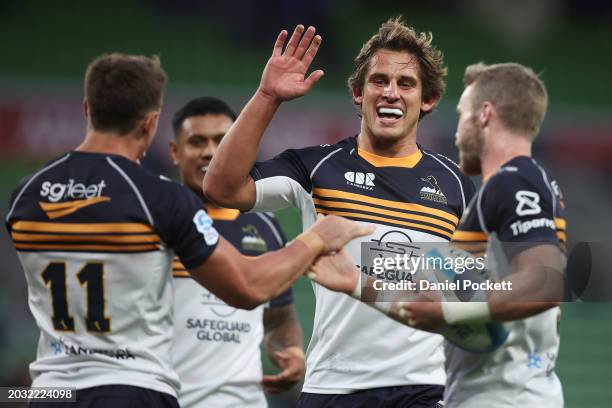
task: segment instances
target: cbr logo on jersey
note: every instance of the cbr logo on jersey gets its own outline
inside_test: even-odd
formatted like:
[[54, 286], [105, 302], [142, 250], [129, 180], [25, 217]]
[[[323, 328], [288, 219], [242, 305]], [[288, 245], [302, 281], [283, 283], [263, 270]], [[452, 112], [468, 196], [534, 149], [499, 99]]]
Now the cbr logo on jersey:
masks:
[[425, 178], [421, 178], [421, 181], [425, 182], [430, 186], [425, 186], [421, 188], [420, 193], [421, 200], [423, 199], [440, 203], [447, 204], [447, 199], [443, 193], [436, 179], [433, 175], [430, 175]]
[[344, 176], [347, 181], [347, 184], [351, 186], [368, 190], [373, 190], [374, 184], [375, 175], [373, 173], [353, 172], [346, 172]]
[[100, 197], [103, 189], [106, 185], [104, 179], [97, 184], [92, 184], [87, 186], [81, 183], [74, 183], [74, 179], [69, 179], [68, 183], [65, 184], [61, 183], [53, 183], [46, 181], [42, 183], [40, 194], [43, 197], [48, 197], [50, 202], [57, 202], [63, 199], [76, 199]]
[[533, 215], [539, 214], [541, 212], [541, 208], [539, 205], [540, 197], [538, 193], [524, 190], [516, 191], [515, 197], [518, 202], [516, 209], [516, 214], [520, 216]]
[[193, 221], [197, 229], [203, 236], [207, 245], [211, 246], [217, 243], [219, 236], [218, 232], [216, 230], [213, 226], [213, 221], [203, 209], [200, 209], [194, 216]]

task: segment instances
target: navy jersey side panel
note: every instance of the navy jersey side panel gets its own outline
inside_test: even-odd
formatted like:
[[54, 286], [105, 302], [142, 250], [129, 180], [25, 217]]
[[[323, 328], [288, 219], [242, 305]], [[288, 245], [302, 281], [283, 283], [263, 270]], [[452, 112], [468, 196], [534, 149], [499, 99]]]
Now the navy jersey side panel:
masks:
[[488, 229], [497, 233], [500, 241], [505, 242], [549, 242], [555, 244], [559, 244], [556, 226], [562, 218], [562, 210], [559, 199], [551, 187], [549, 177], [544, 171], [534, 163], [530, 163], [527, 158], [519, 158], [509, 162], [517, 165], [507, 166], [491, 178], [485, 187], [482, 200], [482, 211]]

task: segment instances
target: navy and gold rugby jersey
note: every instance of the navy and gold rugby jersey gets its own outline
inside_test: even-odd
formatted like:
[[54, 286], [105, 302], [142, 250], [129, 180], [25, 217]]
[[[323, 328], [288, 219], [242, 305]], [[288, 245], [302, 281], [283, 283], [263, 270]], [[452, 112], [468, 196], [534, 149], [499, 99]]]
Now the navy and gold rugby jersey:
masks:
[[552, 179], [546, 170], [533, 159], [525, 156], [520, 156], [509, 161], [485, 182], [469, 206], [452, 239], [453, 243], [473, 251], [480, 244], [480, 249], [484, 250], [483, 244], [487, 243], [490, 235], [494, 233], [499, 241], [520, 244], [515, 246], [506, 246], [509, 256], [518, 249], [523, 249], [546, 242], [558, 245], [564, 252], [566, 247], [566, 221], [564, 217], [564, 204], [562, 194], [556, 180]]
[[[544, 168], [531, 157], [519, 156], [507, 162], [483, 184], [470, 204], [452, 240], [453, 244], [474, 253], [482, 254], [486, 249], [488, 265], [503, 270], [513, 256], [528, 248], [543, 244], [558, 245], [564, 253], [567, 239], [563, 196], [557, 183]], [[469, 353], [445, 341], [447, 384], [445, 395], [445, 403], [450, 406], [490, 406], [491, 400], [500, 406], [517, 406], [562, 407], [563, 403], [561, 384], [554, 371], [559, 345], [558, 324], [561, 310], [556, 307], [526, 319], [503, 323], [509, 331], [509, 337], [501, 348], [491, 353], [481, 354]]]
[[[263, 322], [264, 304], [252, 310], [241, 310], [229, 306], [191, 279], [181, 263], [176, 258], [173, 264], [175, 303], [175, 332], [173, 340], [173, 363], [180, 379], [179, 405], [186, 408], [205, 407], [266, 407], [267, 403], [261, 385], [262, 371], [260, 347], [264, 334]], [[244, 255], [255, 256], [284, 247], [285, 239], [273, 215], [268, 213], [241, 213], [237, 210], [208, 206], [207, 211], [219, 233]], [[288, 290], [269, 302], [269, 307], [281, 307], [293, 303], [292, 290]]]
[[[371, 273], [367, 266], [361, 266], [361, 243], [375, 243], [383, 250], [387, 243], [432, 242], [449, 242], [474, 191], [472, 182], [461, 173], [455, 163], [443, 156], [421, 148], [412, 156], [401, 158], [386, 158], [359, 150], [355, 136], [335, 144], [288, 150], [268, 161], [257, 163], [251, 172], [256, 188], [256, 201], [252, 211], [269, 211], [293, 205], [300, 211], [304, 228], [315, 222], [317, 214], [334, 214], [364, 223], [374, 224], [377, 228], [372, 235], [351, 241], [346, 248], [355, 263], [366, 273]], [[303, 391], [311, 393], [347, 393], [370, 388], [416, 384], [444, 384], [442, 336], [411, 329], [383, 316], [377, 311], [347, 296], [333, 292], [315, 284], [316, 306], [313, 335], [308, 349], [306, 378]]]
[[[358, 149], [355, 136], [333, 145], [324, 145], [301, 149], [291, 149], [266, 162], [257, 163], [251, 173], [258, 187], [267, 184], [274, 189], [272, 182], [289, 184], [300, 200], [288, 203], [286, 196], [265, 197], [269, 202], [266, 208], [282, 208], [292, 204], [300, 209], [312, 202], [317, 213], [339, 215], [359, 221], [371, 221], [377, 224], [406, 228], [449, 240], [457, 227], [458, 221], [474, 192], [474, 187], [470, 180], [460, 172], [456, 164], [445, 156], [420, 148], [414, 155], [403, 158], [390, 158], [378, 156]], [[263, 189], [257, 188], [257, 200], [254, 208], [258, 208], [264, 197]]]
[[196, 196], [185, 187], [150, 173], [134, 162], [117, 155], [79, 152], [71, 152], [55, 160], [21, 183], [13, 195], [7, 220], [7, 225], [26, 275], [31, 310], [41, 331], [36, 361], [30, 367], [34, 386], [70, 386], [78, 389], [107, 384], [123, 384], [139, 386], [175, 395], [179, 387], [178, 379], [171, 366], [170, 354], [173, 325], [171, 263], [173, 253], [177, 253], [187, 267], [196, 267], [206, 261], [216, 247], [218, 235]]

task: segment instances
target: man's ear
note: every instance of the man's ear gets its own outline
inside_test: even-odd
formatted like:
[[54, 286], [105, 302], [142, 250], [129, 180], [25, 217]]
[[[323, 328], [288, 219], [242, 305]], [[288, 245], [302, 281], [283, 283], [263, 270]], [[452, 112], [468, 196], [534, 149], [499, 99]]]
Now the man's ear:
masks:
[[429, 112], [434, 109], [434, 108], [437, 104], [440, 98], [439, 96], [432, 96], [429, 101], [422, 100], [420, 110], [423, 112]]
[[353, 102], [356, 106], [357, 105], [361, 106], [363, 102], [363, 88], [359, 87], [353, 87], [352, 94], [353, 98]]
[[176, 141], [174, 139], [169, 142], [170, 152], [170, 156], [172, 161], [175, 166], [178, 166], [179, 161], [178, 160], [178, 147]]
[[487, 127], [490, 123], [490, 122], [495, 110], [493, 105], [489, 102], [485, 101], [482, 106], [479, 113], [478, 118], [481, 127], [483, 128]]
[[147, 135], [154, 135], [157, 129], [158, 122], [160, 113], [159, 111], [152, 111], [146, 115], [143, 121], [142, 126], [142, 131]]
[[86, 98], [84, 98], [82, 104], [84, 114], [86, 119], [88, 119], [88, 109], [89, 111], [88, 104]]

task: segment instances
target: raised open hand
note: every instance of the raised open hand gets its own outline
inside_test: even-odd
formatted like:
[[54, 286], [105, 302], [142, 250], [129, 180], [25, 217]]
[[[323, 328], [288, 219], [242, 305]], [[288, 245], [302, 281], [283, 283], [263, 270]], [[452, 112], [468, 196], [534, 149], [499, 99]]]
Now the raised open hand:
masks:
[[311, 26], [305, 31], [303, 25], [297, 25], [283, 52], [283, 47], [289, 32], [285, 30], [281, 31], [274, 46], [273, 52], [264, 69], [259, 87], [259, 91], [279, 102], [286, 101], [302, 96], [307, 93], [310, 89], [325, 73], [321, 70], [316, 70], [306, 77], [307, 72], [317, 52], [321, 42], [321, 37], [315, 34], [315, 28]]

